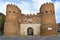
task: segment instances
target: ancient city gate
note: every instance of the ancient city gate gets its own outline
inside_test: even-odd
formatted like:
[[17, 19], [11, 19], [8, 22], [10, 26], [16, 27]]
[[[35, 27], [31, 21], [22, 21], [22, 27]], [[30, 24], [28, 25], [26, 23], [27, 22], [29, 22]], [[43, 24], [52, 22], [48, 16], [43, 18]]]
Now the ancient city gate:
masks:
[[27, 35], [33, 35], [33, 30], [30, 26], [27, 30]]

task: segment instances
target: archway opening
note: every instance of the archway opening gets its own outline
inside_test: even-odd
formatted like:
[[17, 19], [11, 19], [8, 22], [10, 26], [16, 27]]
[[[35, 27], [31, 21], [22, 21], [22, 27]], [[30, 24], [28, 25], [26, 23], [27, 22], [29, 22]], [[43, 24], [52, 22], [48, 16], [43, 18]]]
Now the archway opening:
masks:
[[29, 27], [27, 30], [27, 35], [31, 36], [32, 34], [33, 36], [33, 28]]

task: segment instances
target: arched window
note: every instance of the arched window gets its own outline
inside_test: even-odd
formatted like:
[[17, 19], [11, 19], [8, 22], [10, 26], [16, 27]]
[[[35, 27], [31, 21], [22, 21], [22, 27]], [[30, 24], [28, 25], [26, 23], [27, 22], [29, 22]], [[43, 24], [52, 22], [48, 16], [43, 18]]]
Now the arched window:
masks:
[[27, 30], [27, 35], [33, 35], [33, 30], [30, 26]]
[[51, 9], [50, 12], [51, 15], [53, 13]]
[[8, 12], [11, 13], [11, 11]]
[[45, 13], [48, 13], [48, 11], [45, 11]]
[[15, 11], [12, 12], [15, 14]]

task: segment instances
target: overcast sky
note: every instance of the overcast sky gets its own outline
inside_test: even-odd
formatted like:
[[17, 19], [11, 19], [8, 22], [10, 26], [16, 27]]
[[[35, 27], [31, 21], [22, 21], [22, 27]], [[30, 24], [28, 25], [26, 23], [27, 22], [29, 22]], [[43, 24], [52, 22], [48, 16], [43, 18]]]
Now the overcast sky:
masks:
[[51, 2], [54, 3], [55, 9], [56, 21], [58, 24], [60, 21], [60, 0], [0, 0], [0, 12], [5, 14], [6, 16], [6, 5], [9, 4], [15, 4], [16, 5], [21, 9], [22, 13], [27, 14], [35, 14], [40, 11], [39, 10], [39, 9], [42, 4], [47, 2]]

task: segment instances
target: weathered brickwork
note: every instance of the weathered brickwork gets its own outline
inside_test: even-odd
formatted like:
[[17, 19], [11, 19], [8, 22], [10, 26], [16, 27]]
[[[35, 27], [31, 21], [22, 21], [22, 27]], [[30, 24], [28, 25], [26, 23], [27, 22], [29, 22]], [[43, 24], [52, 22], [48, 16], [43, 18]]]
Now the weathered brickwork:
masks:
[[41, 7], [39, 11], [40, 12], [36, 14], [38, 15], [33, 14], [32, 16], [32, 14], [28, 15], [29, 14], [26, 15], [21, 13], [21, 11], [17, 6], [10, 4], [7, 5], [6, 14], [5, 22], [4, 27], [4, 35], [11, 36], [29, 36], [28, 33], [29, 32], [27, 29], [30, 28], [34, 31], [29, 31], [31, 32], [32, 32], [33, 37], [34, 36], [38, 36], [43, 35], [41, 36], [50, 35], [57, 35], [57, 27], [56, 23], [55, 16], [54, 4], [52, 3], [47, 3], [42, 5], [41, 6]]

